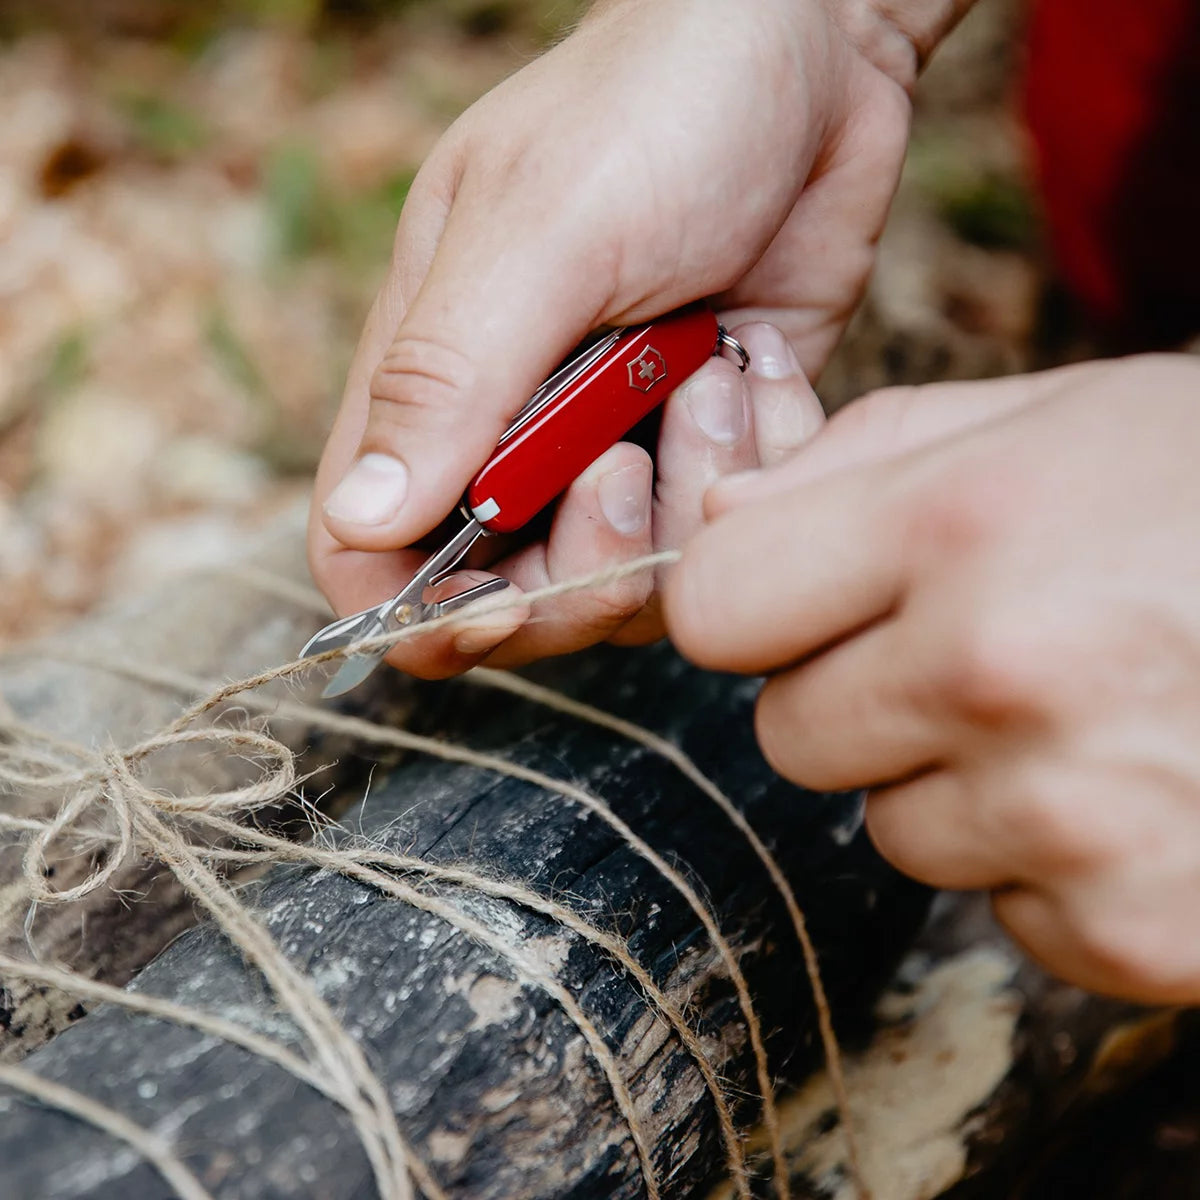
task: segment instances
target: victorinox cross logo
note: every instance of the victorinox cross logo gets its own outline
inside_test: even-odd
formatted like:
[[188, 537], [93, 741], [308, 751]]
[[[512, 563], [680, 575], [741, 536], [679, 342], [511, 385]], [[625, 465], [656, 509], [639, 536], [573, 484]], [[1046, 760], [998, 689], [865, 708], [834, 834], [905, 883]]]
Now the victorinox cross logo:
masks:
[[652, 347], [646, 347], [638, 356], [627, 363], [627, 367], [630, 387], [647, 393], [657, 382], [666, 377], [667, 372], [664, 356]]

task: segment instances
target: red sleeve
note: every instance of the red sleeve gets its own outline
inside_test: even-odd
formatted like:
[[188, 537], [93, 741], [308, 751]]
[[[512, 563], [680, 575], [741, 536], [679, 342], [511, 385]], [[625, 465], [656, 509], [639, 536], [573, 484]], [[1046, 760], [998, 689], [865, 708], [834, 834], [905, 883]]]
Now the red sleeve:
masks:
[[1097, 322], [1124, 338], [1143, 344], [1169, 345], [1200, 329], [1200, 4], [1195, 0], [1034, 0], [1028, 47], [1025, 104], [1050, 239], [1063, 277]]

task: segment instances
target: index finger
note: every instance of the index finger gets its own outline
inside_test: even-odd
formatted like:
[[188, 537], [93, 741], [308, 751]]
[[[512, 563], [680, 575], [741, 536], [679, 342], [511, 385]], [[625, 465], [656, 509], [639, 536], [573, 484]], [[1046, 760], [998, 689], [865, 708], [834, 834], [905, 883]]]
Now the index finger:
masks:
[[890, 468], [849, 472], [808, 484], [764, 501], [728, 511], [704, 529], [685, 547], [682, 560], [668, 575], [664, 591], [664, 611], [669, 635], [683, 654], [703, 667], [753, 674], [773, 670], [806, 657], [889, 614], [900, 603], [905, 587], [901, 507]]

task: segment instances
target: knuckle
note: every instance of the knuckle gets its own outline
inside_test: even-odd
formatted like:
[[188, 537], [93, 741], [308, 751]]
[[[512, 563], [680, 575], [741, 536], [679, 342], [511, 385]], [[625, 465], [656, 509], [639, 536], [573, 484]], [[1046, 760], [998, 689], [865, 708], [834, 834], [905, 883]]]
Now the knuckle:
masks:
[[416, 420], [427, 425], [431, 420], [448, 427], [461, 417], [459, 410], [465, 398], [474, 393], [478, 374], [470, 360], [458, 350], [432, 339], [403, 335], [394, 342], [373, 374], [370, 382], [371, 420], [404, 427]]
[[874, 390], [836, 412], [829, 420], [828, 432], [839, 431], [847, 437], [893, 441], [913, 403], [920, 395], [918, 388], [910, 385], [896, 385]]
[[896, 433], [902, 421], [902, 414], [908, 404], [908, 395], [916, 392], [913, 388], [897, 386], [868, 393], [839, 409], [829, 417], [821, 431], [817, 445], [823, 447], [823, 452], [838, 458], [846, 455], [852, 462], [865, 448], [868, 453], [872, 447], [894, 445]]
[[634, 576], [604, 585], [590, 593], [587, 598], [586, 624], [598, 632], [609, 633], [616, 626], [623, 625], [643, 609], [653, 592], [653, 581]]
[[410, 241], [415, 217], [418, 225], [442, 226], [454, 203], [463, 170], [461, 116], [445, 133], [421, 164], [408, 189], [392, 241], [392, 263], [394, 268], [402, 268], [407, 263], [412, 264], [414, 250], [426, 249]]
[[999, 726], [1034, 717], [1042, 709], [1053, 680], [1047, 666], [1047, 653], [1029, 622], [982, 610], [956, 634], [951, 634], [939, 679], [939, 689], [952, 708], [974, 725]]
[[473, 162], [476, 171], [469, 181], [493, 195], [501, 195], [510, 190], [524, 190], [536, 187], [545, 180], [548, 173], [558, 173], [553, 154], [548, 152], [541, 142], [520, 137], [509, 136], [502, 139], [478, 139], [475, 144], [478, 152]]
[[980, 502], [972, 485], [958, 484], [940, 490], [915, 507], [907, 532], [910, 541], [923, 558], [956, 556], [976, 548], [989, 537], [996, 517], [994, 511]]
[[920, 491], [918, 502], [911, 508], [906, 533], [911, 550], [923, 560], [957, 557], [998, 541], [1008, 529], [1018, 527], [1030, 502], [1031, 490], [1027, 479], [1009, 462], [979, 461], [973, 458], [948, 475], [940, 466]]
[[1092, 870], [1112, 860], [1115, 849], [1106, 830], [1091, 819], [1093, 806], [1089, 804], [1089, 795], [1082, 790], [1054, 788], [1027, 781], [1011, 793], [1006, 802], [998, 805], [996, 813], [1002, 828], [994, 830], [995, 836], [1027, 848], [1039, 875], [1046, 876]]

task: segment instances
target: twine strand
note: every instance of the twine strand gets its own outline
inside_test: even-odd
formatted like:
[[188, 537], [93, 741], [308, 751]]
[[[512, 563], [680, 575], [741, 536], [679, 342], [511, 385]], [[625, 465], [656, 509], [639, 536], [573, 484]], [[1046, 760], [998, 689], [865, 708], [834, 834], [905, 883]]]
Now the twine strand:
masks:
[[[279, 1043], [209, 1014], [90, 982], [68, 971], [0, 956], [0, 970], [115, 1003], [189, 1025], [256, 1052], [341, 1104], [353, 1120], [384, 1200], [412, 1200], [414, 1181], [429, 1200], [445, 1200], [445, 1194], [404, 1138], [384, 1087], [329, 1006], [210, 865], [293, 861], [333, 870], [439, 918], [504, 958], [518, 980], [551, 996], [580, 1034], [606, 1079], [634, 1146], [649, 1200], [662, 1194], [651, 1147], [619, 1063], [601, 1033], [557, 977], [452, 902], [397, 878], [406, 874], [503, 900], [550, 918], [610, 957], [636, 982], [656, 1018], [666, 1022], [697, 1066], [714, 1104], [731, 1179], [742, 1200], [750, 1196], [744, 1151], [718, 1071], [682, 1011], [632, 955], [625, 940], [597, 928], [571, 909], [512, 881], [492, 878], [463, 865], [441, 866], [369, 845], [307, 846], [239, 824], [234, 818], [286, 799], [298, 785], [294, 753], [268, 733], [216, 724], [192, 727], [236, 696], [243, 708], [506, 775], [563, 797], [602, 821], [682, 897], [701, 925], [735, 990], [752, 1051], [778, 1196], [787, 1200], [790, 1185], [762, 1028], [736, 953], [692, 883], [592, 792], [508, 759], [290, 700], [250, 694], [258, 689], [351, 653], [385, 649], [465, 617], [456, 613], [219, 685], [178, 672], [71, 651], [55, 656], [199, 697], [156, 735], [126, 750], [94, 752], [31, 728], [4, 709], [0, 714], [0, 786], [66, 790], [68, 797], [52, 821], [0, 815], [0, 830], [27, 837], [21, 893], [26, 904], [70, 903], [112, 884], [123, 863], [140, 850], [161, 859], [263, 978], [309, 1044], [311, 1063]], [[721, 809], [751, 846], [784, 901], [804, 957], [830, 1076], [846, 1139], [849, 1171], [860, 1197], [869, 1197], [862, 1179], [841, 1062], [816, 953], [794, 894], [775, 858], [734, 804], [679, 747], [645, 728], [515, 676], [479, 670], [467, 678], [605, 728], [664, 757]], [[136, 768], [166, 747], [197, 743], [259, 765], [254, 782], [212, 794], [169, 796], [143, 783]], [[106, 1129], [144, 1154], [185, 1200], [211, 1200], [169, 1146], [110, 1109], [64, 1088], [62, 1096], [12, 1067], [0, 1081]], [[106, 844], [103, 857], [81, 882], [54, 889], [47, 879], [48, 852], [59, 840], [83, 834], [81, 819], [102, 809], [108, 829], [89, 833]], [[593, 576], [525, 593], [521, 605], [594, 586], [673, 562], [677, 552], [662, 552]], [[320, 603], [307, 589], [257, 570], [236, 573], [240, 581], [311, 608]], [[225, 844], [195, 846], [178, 823], [200, 825]], [[509, 607], [515, 602], [502, 595], [473, 605], [468, 616]]]
[[0, 1083], [89, 1124], [126, 1144], [154, 1167], [175, 1192], [179, 1200], [215, 1200], [210, 1193], [164, 1141], [113, 1109], [79, 1092], [18, 1067], [0, 1063]]
[[[731, 799], [712, 779], [703, 773], [684, 749], [646, 728], [519, 676], [486, 668], [477, 668], [464, 677], [469, 682], [500, 690], [608, 730], [646, 747], [672, 764], [722, 811], [752, 848], [784, 902], [799, 945], [813, 998], [826, 1067], [840, 1114], [848, 1164], [861, 1198], [865, 1200], [860, 1160], [840, 1048], [832, 1022], [832, 1013], [823, 981], [818, 954], [797, 898], [777, 859]], [[777, 1114], [770, 1114], [777, 1119], [775, 1133], [778, 1138]], [[785, 1165], [776, 1160], [776, 1170]]]
[[[607, 824], [637, 854], [653, 866], [681, 896], [697, 918], [719, 956], [734, 989], [750, 1041], [771, 1149], [778, 1192], [782, 1200], [788, 1200], [789, 1190], [781, 1132], [764, 1038], [747, 982], [733, 950], [709, 908], [684, 875], [657, 852], [601, 799], [584, 788], [498, 756], [404, 730], [380, 726], [360, 718], [336, 713], [283, 699], [266, 701], [250, 695], [241, 702], [251, 708], [268, 708], [277, 716], [298, 719], [369, 743], [384, 744], [518, 779], [575, 802]], [[105, 663], [105, 668], [182, 691], [216, 694], [205, 681], [160, 668], [147, 671], [138, 664]], [[210, 711], [205, 702], [191, 706], [188, 712]], [[98, 662], [95, 658], [80, 655], [80, 661]], [[178, 730], [161, 735], [165, 740], [174, 737]]]

